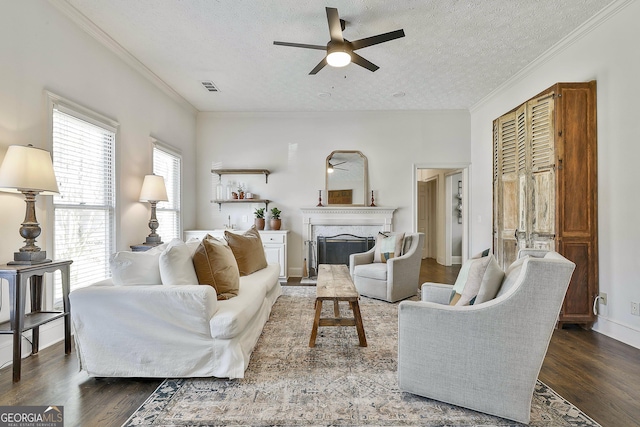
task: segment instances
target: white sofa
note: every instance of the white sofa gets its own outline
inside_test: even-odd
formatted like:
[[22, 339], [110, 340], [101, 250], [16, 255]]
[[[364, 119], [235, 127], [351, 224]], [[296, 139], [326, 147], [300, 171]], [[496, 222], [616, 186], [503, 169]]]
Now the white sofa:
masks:
[[70, 295], [76, 349], [81, 370], [98, 377], [203, 377], [242, 378], [249, 363], [250, 355], [270, 314], [272, 306], [281, 293], [279, 278], [280, 268], [278, 264], [268, 264], [268, 266], [249, 275], [241, 277], [238, 296], [227, 300], [217, 300], [215, 288], [205, 285], [161, 285], [116, 286], [111, 278], [74, 291]]

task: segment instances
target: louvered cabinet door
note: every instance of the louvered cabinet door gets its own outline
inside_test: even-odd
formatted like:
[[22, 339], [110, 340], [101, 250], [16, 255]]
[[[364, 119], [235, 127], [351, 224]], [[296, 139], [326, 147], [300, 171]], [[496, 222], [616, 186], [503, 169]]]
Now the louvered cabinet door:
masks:
[[[529, 169], [530, 159], [528, 146], [530, 138], [528, 133], [529, 123], [529, 118], [525, 103], [515, 111], [516, 128], [516, 159], [518, 202], [518, 225], [515, 234], [517, 250], [523, 249], [529, 247], [530, 243], [531, 224], [529, 211], [530, 207], [531, 190], [531, 186], [529, 182]], [[509, 259], [507, 265], [516, 260], [517, 252], [513, 259]]]
[[527, 106], [530, 116], [529, 134], [530, 138], [529, 148], [530, 158], [530, 175], [531, 193], [529, 207], [530, 228], [529, 247], [539, 249], [556, 250], [555, 240], [556, 236], [556, 193], [554, 111], [554, 97], [552, 93], [542, 97], [528, 102]]
[[497, 161], [498, 165], [497, 178], [497, 192], [494, 196], [494, 202], [496, 207], [497, 221], [496, 235], [497, 233], [496, 257], [500, 266], [504, 269], [510, 265], [517, 257], [518, 244], [516, 238], [516, 233], [519, 223], [519, 198], [517, 164], [517, 138], [515, 113], [510, 113], [499, 118], [497, 128], [498, 135], [497, 142]]

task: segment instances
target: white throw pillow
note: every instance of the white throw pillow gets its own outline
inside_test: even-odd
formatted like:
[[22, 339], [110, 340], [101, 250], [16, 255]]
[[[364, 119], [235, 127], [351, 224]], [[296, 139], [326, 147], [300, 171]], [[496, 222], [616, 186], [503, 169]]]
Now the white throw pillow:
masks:
[[484, 302], [494, 298], [504, 277], [504, 273], [498, 265], [493, 255], [485, 257], [471, 260], [467, 279], [460, 297], [454, 304], [458, 306]]
[[174, 239], [169, 244], [166, 250], [159, 256], [159, 268], [162, 285], [197, 285], [198, 281], [192, 259], [192, 254], [188, 246], [179, 239]]
[[160, 253], [136, 252], [122, 251], [124, 252], [118, 252], [112, 255], [109, 262], [114, 285], [122, 286], [133, 285], [159, 285], [162, 283], [159, 269], [159, 261]]
[[195, 237], [192, 237], [185, 242], [190, 252], [190, 255], [193, 259], [193, 256], [198, 248], [200, 244], [201, 240]]

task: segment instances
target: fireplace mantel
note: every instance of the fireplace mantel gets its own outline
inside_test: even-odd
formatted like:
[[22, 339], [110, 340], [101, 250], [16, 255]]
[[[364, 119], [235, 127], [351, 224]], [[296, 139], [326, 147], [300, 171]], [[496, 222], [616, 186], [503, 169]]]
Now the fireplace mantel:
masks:
[[341, 206], [330, 207], [320, 207], [300, 208], [303, 215], [303, 241], [313, 240], [313, 227], [322, 225], [357, 226], [379, 226], [381, 231], [393, 231], [393, 217], [394, 211], [398, 208], [392, 207]]

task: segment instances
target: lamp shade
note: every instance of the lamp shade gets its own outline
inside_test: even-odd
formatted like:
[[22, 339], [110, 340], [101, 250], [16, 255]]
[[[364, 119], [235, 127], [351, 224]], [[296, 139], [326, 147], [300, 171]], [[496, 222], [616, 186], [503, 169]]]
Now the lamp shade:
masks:
[[163, 201], [168, 201], [166, 189], [163, 177], [158, 175], [146, 175], [144, 179], [140, 196], [140, 201], [145, 202], [156, 201], [154, 202]]
[[31, 146], [13, 145], [9, 146], [0, 168], [0, 191], [13, 192], [33, 191], [38, 192], [43, 195], [51, 195], [60, 193], [58, 187], [54, 173], [51, 156], [48, 151]]

